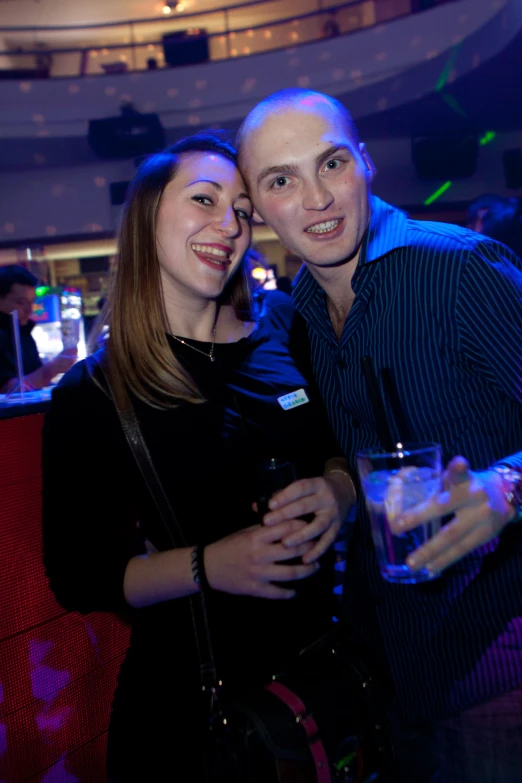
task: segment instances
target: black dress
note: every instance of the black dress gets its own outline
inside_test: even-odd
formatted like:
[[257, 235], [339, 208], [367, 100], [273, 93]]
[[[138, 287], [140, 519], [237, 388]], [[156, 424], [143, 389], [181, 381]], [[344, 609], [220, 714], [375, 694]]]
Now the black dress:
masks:
[[[130, 646], [120, 673], [109, 733], [109, 772], [113, 781], [196, 781], [208, 714], [198, 678], [198, 661], [187, 599], [183, 598], [132, 611], [123, 597], [123, 577], [129, 558], [144, 550], [136, 532], [136, 519], [148, 539], [160, 550], [170, 546], [133, 462], [111, 402], [93, 382], [83, 361], [72, 367], [55, 391], [44, 429], [44, 557], [51, 586], [64, 608], [81, 610], [130, 611], [133, 627]], [[257, 496], [255, 460], [282, 455], [294, 461], [298, 478], [323, 474], [325, 460], [340, 453], [333, 439], [318, 392], [306, 374], [306, 359], [291, 360], [288, 345], [295, 337], [291, 307], [278, 307], [265, 314], [250, 337], [233, 344], [216, 345], [216, 362], [171, 339], [172, 349], [187, 368], [208, 400], [201, 404], [181, 403], [177, 409], [161, 412], [136, 400], [135, 407], [157, 471], [190, 545], [210, 542], [258, 522], [250, 506]], [[324, 556], [321, 570], [299, 584], [297, 596], [291, 601], [275, 601], [211, 592], [208, 608], [218, 672], [223, 680], [266, 679], [281, 662], [326, 630], [332, 620], [333, 552]], [[277, 399], [303, 388], [310, 402], [285, 410]], [[79, 497], [78, 487], [84, 487], [88, 497]], [[205, 352], [210, 345], [193, 343]]]

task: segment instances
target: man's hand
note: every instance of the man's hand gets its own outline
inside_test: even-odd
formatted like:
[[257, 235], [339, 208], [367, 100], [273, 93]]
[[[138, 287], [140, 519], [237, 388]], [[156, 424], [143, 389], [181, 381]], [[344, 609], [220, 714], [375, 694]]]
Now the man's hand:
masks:
[[434, 499], [416, 507], [413, 511], [402, 514], [390, 523], [391, 531], [396, 534], [414, 529], [421, 524], [454, 513], [454, 518], [431, 540], [407, 557], [407, 565], [414, 571], [425, 568], [434, 573], [440, 572], [477, 548], [499, 535], [502, 530], [515, 516], [515, 510], [507, 501], [504, 495], [503, 478], [495, 471], [473, 472], [465, 458], [459, 456], [452, 459], [445, 472], [443, 481], [444, 491]]
[[52, 367], [53, 377], [59, 374], [65, 373], [76, 361], [78, 357], [76, 349], [66, 349], [55, 357], [49, 362], [50, 368]]
[[285, 547], [292, 547], [314, 541], [314, 545], [302, 558], [304, 563], [314, 563], [334, 543], [349, 507], [349, 502], [345, 502], [347, 497], [346, 480], [338, 473], [331, 476], [297, 480], [273, 496], [269, 502], [270, 512], [263, 517], [263, 524], [267, 526], [277, 525], [286, 520], [298, 519], [309, 514], [314, 514], [314, 519], [299, 531], [286, 536], [282, 542]]

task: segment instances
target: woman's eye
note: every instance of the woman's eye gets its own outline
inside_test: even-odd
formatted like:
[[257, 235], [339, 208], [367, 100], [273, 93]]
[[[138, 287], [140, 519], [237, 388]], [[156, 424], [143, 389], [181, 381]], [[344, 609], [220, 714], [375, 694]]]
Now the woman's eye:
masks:
[[273, 183], [273, 187], [276, 188], [281, 188], [286, 186], [290, 180], [289, 177], [284, 176], [280, 176], [275, 179]]
[[238, 217], [245, 220], [250, 221], [252, 217], [251, 213], [245, 210], [241, 209], [236, 209], [236, 213]]
[[210, 197], [203, 195], [196, 195], [192, 197], [192, 200], [205, 205], [212, 205], [212, 200]]

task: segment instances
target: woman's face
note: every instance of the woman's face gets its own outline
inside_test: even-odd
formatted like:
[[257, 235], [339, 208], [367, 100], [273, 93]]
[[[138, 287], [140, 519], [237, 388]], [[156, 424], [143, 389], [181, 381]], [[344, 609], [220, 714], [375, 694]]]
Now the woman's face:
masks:
[[209, 300], [218, 298], [240, 263], [250, 243], [252, 206], [242, 178], [234, 164], [226, 158], [211, 152], [184, 153], [175, 176], [166, 186], [159, 205], [156, 227], [157, 252], [164, 295], [166, 302], [179, 303], [180, 298], [195, 300]]

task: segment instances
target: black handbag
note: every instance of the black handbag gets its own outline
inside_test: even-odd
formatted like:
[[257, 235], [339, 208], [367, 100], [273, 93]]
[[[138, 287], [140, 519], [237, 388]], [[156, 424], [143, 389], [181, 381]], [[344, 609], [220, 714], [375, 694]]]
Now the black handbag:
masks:
[[[215, 667], [204, 592], [191, 596], [190, 603], [199, 659], [202, 690], [209, 694], [209, 731], [205, 750], [208, 783], [331, 783], [338, 780], [347, 783], [394, 783], [393, 751], [387, 735], [379, 688], [365, 660], [367, 656], [355, 647], [342, 623], [336, 624], [331, 631], [303, 650], [263, 686], [226, 687], [219, 679]], [[103, 366], [98, 364], [117, 411], [128, 444], [174, 548], [187, 546], [183, 533], [157, 474], [130, 400], [124, 411], [119, 408]]]
[[376, 688], [367, 665], [357, 654], [342, 627], [337, 627], [303, 651], [265, 685], [238, 690], [223, 688], [214, 705], [211, 727], [212, 741], [209, 754], [210, 782], [215, 783], [328, 783], [332, 781], [392, 783], [394, 763], [392, 749], [386, 734], [385, 723], [381, 716], [384, 708], [378, 702]]

